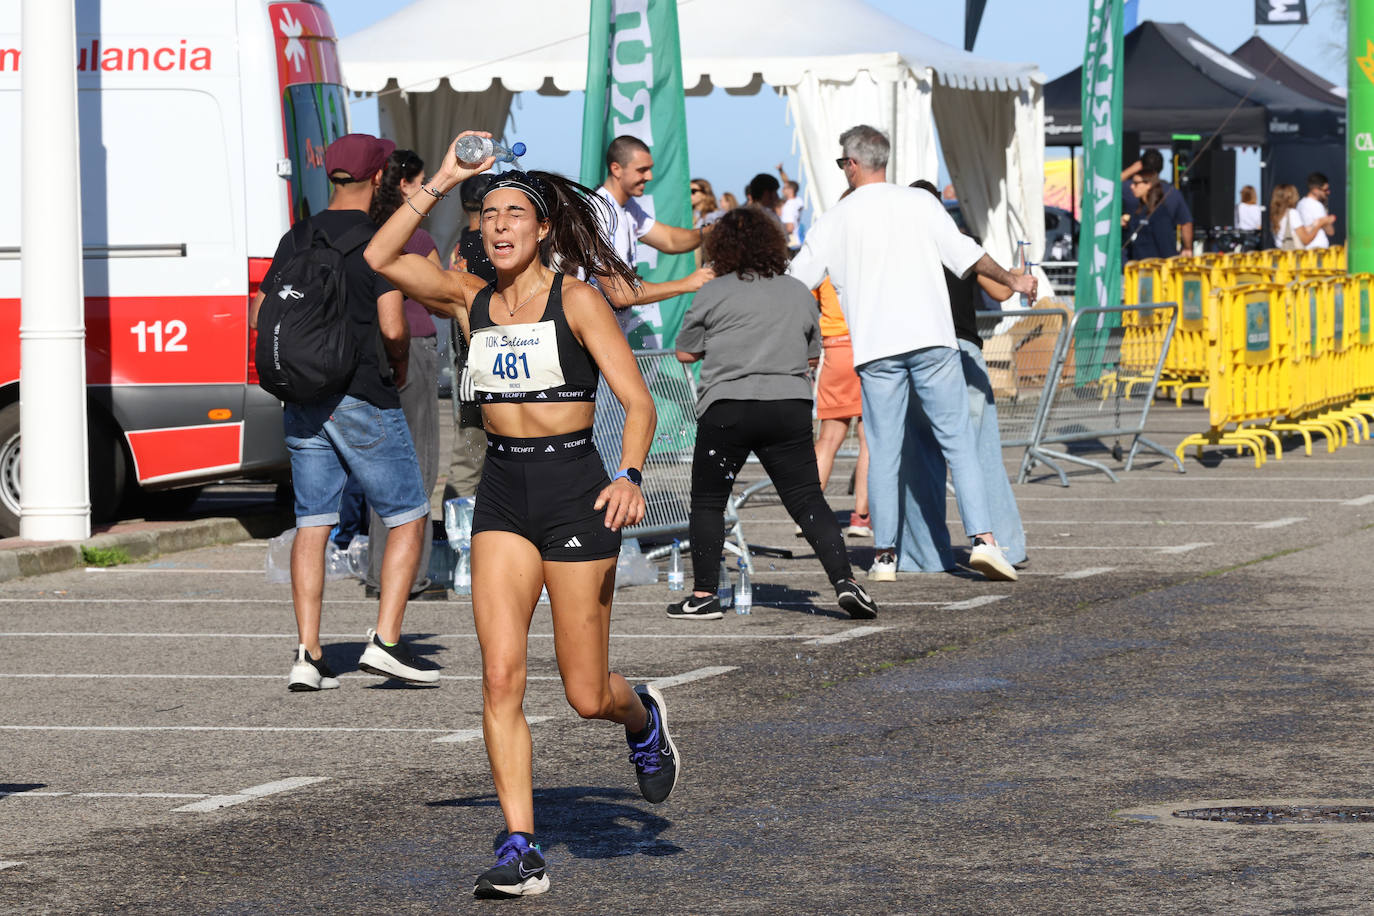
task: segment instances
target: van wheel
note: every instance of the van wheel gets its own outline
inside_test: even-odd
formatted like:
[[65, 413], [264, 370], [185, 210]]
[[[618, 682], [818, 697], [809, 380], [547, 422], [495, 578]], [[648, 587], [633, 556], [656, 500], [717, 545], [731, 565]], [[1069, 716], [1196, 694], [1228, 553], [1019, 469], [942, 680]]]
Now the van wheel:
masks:
[[[116, 431], [107, 419], [97, 416], [91, 419], [88, 434], [88, 460], [92, 521], [99, 522], [114, 520], [127, 480], [127, 460]], [[0, 536], [12, 537], [19, 535], [20, 499], [20, 404], [16, 402], [0, 410]]]

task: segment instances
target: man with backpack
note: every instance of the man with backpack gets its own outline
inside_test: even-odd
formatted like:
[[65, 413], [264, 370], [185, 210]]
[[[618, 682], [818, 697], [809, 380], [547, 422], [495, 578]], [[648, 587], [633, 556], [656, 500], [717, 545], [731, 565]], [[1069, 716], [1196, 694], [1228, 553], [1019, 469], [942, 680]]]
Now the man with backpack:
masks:
[[284, 401], [284, 430], [292, 467], [297, 531], [291, 555], [292, 594], [299, 637], [287, 686], [294, 692], [338, 688], [339, 681], [325, 661], [319, 639], [327, 539], [338, 518], [340, 494], [350, 473], [360, 481], [368, 503], [390, 529], [382, 564], [378, 618], [357, 666], [367, 672], [414, 683], [438, 685], [438, 666], [414, 655], [400, 638], [403, 614], [429, 526], [430, 504], [397, 391], [406, 376], [410, 337], [401, 294], [366, 264], [362, 252], [377, 228], [367, 214], [393, 143], [364, 134], [349, 134], [334, 141], [325, 151], [325, 167], [334, 188], [328, 208], [298, 222], [282, 239], [250, 311], [250, 325], [259, 330], [255, 355], [261, 386]]

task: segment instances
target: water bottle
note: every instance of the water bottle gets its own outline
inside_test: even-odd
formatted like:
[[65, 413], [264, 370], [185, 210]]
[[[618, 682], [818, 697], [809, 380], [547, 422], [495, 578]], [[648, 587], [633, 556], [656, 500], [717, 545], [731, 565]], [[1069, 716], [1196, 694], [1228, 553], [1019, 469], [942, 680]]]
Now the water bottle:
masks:
[[517, 142], [508, 148], [492, 139], [473, 135], [460, 138], [455, 145], [455, 153], [459, 161], [465, 165], [474, 166], [479, 164], [487, 158], [494, 156], [497, 162], [512, 162], [525, 154], [527, 148], [523, 142]]
[[744, 559], [740, 558], [738, 562], [738, 585], [735, 590], [734, 605], [736, 613], [740, 615], [747, 615], [751, 613], [752, 603], [752, 587], [747, 566]]
[[722, 609], [732, 607], [734, 603], [734, 588], [731, 580], [731, 576], [724, 557], [721, 558], [718, 585], [717, 598]]
[[667, 579], [669, 591], [680, 591], [684, 589], [684, 573], [679, 539], [674, 539], [671, 550], [669, 567]]
[[455, 549], [470, 545], [472, 521], [475, 504], [475, 497], [459, 497], [444, 501], [444, 528], [450, 545]]
[[453, 587], [455, 594], [466, 595], [471, 594], [471, 573], [470, 554], [468, 545], [463, 545], [457, 549], [457, 554]]
[[353, 575], [361, 579], [366, 577], [369, 564], [369, 537], [365, 535], [356, 535], [350, 543], [347, 553], [349, 567]]

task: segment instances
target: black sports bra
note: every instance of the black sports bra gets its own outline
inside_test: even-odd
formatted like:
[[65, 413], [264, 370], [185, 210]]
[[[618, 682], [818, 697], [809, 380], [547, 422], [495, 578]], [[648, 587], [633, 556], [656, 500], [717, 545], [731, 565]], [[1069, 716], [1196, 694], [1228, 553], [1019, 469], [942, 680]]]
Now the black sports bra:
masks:
[[555, 273], [541, 320], [530, 323], [499, 325], [492, 322], [489, 307], [494, 288], [491, 284], [478, 293], [470, 309], [471, 338], [467, 363], [478, 403], [584, 402], [595, 401], [599, 378], [597, 366], [588, 351], [579, 343], [569, 327], [562, 303], [563, 273]]

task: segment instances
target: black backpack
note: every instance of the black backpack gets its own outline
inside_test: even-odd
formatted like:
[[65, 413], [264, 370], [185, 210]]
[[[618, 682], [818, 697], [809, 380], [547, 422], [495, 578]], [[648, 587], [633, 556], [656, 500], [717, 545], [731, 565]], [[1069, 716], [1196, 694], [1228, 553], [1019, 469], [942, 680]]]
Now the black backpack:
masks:
[[258, 314], [255, 359], [260, 387], [284, 402], [298, 403], [310, 402], [346, 390], [358, 365], [360, 353], [348, 315], [345, 258], [349, 253], [368, 242], [376, 230], [371, 223], [361, 224], [343, 233], [337, 241], [331, 241], [323, 231], [315, 229], [307, 218], [296, 222], [291, 231], [293, 253], [263, 288], [264, 298]]

